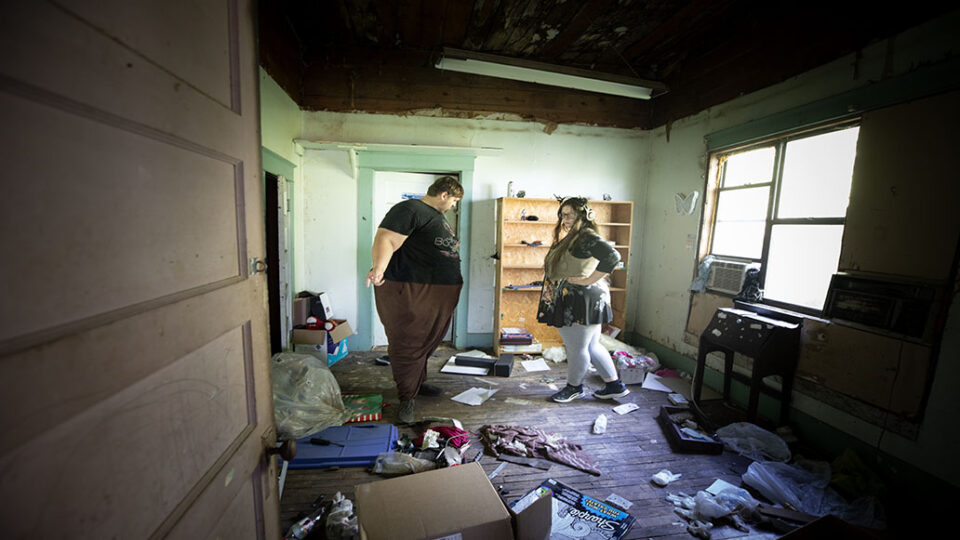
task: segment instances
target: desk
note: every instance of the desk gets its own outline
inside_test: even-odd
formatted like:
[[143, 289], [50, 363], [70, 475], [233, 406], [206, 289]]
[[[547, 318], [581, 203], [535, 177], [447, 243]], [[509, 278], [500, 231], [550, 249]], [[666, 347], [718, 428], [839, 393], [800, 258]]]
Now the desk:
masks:
[[[799, 356], [799, 347], [802, 323], [799, 319], [783, 320], [773, 315], [765, 315], [751, 309], [745, 304], [739, 304], [740, 308], [718, 308], [710, 323], [700, 336], [697, 369], [694, 382], [694, 401], [700, 400], [707, 353], [718, 351], [724, 354], [724, 372], [723, 395], [725, 400], [729, 400], [731, 379], [735, 378], [749, 384], [750, 390], [748, 410], [748, 421], [755, 422], [760, 391], [773, 395], [781, 401], [780, 424], [786, 423], [788, 415], [794, 374]], [[749, 377], [733, 372], [734, 352], [750, 357], [753, 361], [752, 373]], [[782, 390], [778, 391], [763, 384], [762, 378], [778, 374], [782, 379]]]

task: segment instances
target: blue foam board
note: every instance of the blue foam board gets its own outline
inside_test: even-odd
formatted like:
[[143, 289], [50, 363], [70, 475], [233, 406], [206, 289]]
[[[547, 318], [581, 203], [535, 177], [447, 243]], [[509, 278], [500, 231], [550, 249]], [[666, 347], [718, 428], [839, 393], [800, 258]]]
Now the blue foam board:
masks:
[[[390, 451], [399, 436], [397, 427], [391, 424], [353, 424], [341, 426], [334, 426], [297, 440], [297, 455], [289, 464], [289, 469], [300, 469], [321, 468], [335, 466], [372, 466], [380, 453]], [[310, 438], [321, 438], [344, 445], [317, 445], [310, 442]]]

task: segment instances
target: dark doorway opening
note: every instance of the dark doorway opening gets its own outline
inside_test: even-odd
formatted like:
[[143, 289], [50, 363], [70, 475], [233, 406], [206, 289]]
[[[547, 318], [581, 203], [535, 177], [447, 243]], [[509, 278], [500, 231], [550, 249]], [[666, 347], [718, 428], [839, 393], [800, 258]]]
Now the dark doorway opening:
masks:
[[271, 355], [282, 351], [281, 322], [280, 289], [279, 216], [278, 182], [282, 180], [275, 174], [265, 171], [265, 224], [269, 315], [269, 331], [271, 346]]

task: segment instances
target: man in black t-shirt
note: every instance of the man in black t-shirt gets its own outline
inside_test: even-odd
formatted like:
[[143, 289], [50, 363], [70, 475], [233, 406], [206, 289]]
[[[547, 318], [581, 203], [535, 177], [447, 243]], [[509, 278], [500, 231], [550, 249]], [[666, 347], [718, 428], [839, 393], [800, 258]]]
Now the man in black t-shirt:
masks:
[[398, 409], [399, 423], [414, 422], [414, 396], [419, 395], [440, 395], [442, 389], [425, 383], [427, 360], [439, 345], [448, 328], [463, 282], [460, 270], [459, 241], [442, 214], [453, 208], [463, 196], [463, 188], [455, 178], [446, 176], [436, 180], [422, 199], [406, 200], [393, 206], [384, 218], [377, 231], [372, 250], [373, 266], [366, 276], [367, 286], [375, 285], [376, 305], [388, 339], [388, 352], [400, 403]]

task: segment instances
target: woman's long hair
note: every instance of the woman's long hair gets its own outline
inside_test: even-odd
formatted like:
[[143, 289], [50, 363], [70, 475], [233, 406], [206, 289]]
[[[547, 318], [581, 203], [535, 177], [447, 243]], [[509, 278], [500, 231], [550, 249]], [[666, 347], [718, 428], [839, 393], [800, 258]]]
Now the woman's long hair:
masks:
[[[558, 219], [553, 236], [553, 243], [545, 258], [544, 264], [546, 273], [549, 277], [552, 272], [553, 267], [563, 253], [572, 249], [576, 239], [584, 229], [590, 229], [597, 230], [594, 211], [589, 206], [586, 198], [578, 197], [569, 197], [562, 199], [557, 213]], [[562, 228], [562, 212], [564, 207], [569, 207], [577, 211], [577, 217], [570, 229], [562, 240], [558, 237]]]
[[597, 227], [594, 219], [595, 217], [593, 209], [589, 207], [588, 200], [582, 197], [568, 197], [561, 200], [560, 205], [557, 212], [558, 220], [553, 233], [553, 244], [557, 246], [559, 239], [560, 232], [562, 229], [562, 212], [564, 207], [569, 207], [573, 209], [577, 212], [577, 217], [574, 223], [564, 239], [565, 244], [577, 236], [580, 231], [585, 228], [590, 228], [596, 231]]

